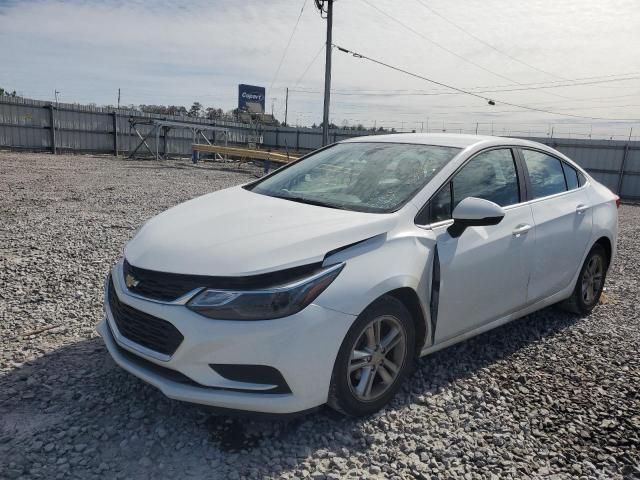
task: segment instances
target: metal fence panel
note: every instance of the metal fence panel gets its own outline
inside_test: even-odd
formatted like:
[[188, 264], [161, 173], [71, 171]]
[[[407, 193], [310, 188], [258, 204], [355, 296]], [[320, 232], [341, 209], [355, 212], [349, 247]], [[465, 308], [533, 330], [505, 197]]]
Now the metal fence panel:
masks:
[[623, 150], [616, 148], [604, 148], [594, 145], [588, 148], [584, 148], [584, 144], [580, 146], [569, 146], [571, 147], [558, 146], [557, 149], [580, 164], [583, 168], [587, 169], [610, 170], [619, 171], [622, 162], [623, 154]]
[[621, 189], [619, 195], [624, 198], [640, 200], [640, 175], [636, 174], [637, 175], [625, 175], [622, 182]]
[[300, 149], [310, 150], [314, 150], [322, 146], [322, 132], [320, 131], [306, 129], [301, 131], [300, 138]]
[[[321, 129], [280, 127], [257, 127], [226, 120], [209, 121], [205, 119], [142, 113], [121, 108], [116, 112], [116, 133], [114, 130], [114, 110], [86, 105], [57, 104], [52, 106], [55, 121], [56, 148], [65, 151], [115, 153], [115, 132], [118, 137], [118, 153], [127, 154], [139, 143], [139, 139], [130, 126], [130, 119], [165, 119], [220, 126], [228, 128], [226, 136], [219, 132], [207, 134], [211, 143], [247, 144], [250, 138], [257, 134], [263, 138], [262, 148], [267, 148], [310, 151], [321, 147], [322, 135]], [[586, 169], [599, 181], [625, 198], [640, 199], [640, 141], [543, 138], [529, 138], [558, 149]], [[39, 150], [53, 150], [51, 123], [52, 107], [51, 102], [9, 97], [0, 97], [0, 147]], [[166, 148], [168, 153], [178, 155], [191, 155], [192, 131], [173, 128], [166, 133]], [[331, 130], [329, 136], [331, 143], [357, 136], [372, 135], [373, 131]], [[156, 146], [156, 136], [150, 137], [147, 142], [152, 150], [164, 153], [165, 139], [162, 131]], [[150, 126], [138, 125], [138, 129], [143, 137], [151, 130]], [[146, 148], [142, 147], [141, 153], [145, 153]], [[205, 142], [201, 137], [197, 142]]]
[[596, 180], [604, 185], [613, 191], [616, 191], [619, 177], [618, 173], [610, 173], [598, 171], [591, 171], [590, 173]]
[[640, 147], [634, 148], [630, 148], [628, 151], [627, 157], [625, 165], [625, 172], [629, 172], [640, 173]]

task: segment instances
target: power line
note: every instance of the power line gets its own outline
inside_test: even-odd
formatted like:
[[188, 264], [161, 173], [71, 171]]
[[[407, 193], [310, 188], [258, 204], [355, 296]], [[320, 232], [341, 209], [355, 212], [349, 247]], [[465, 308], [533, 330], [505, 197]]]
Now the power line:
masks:
[[430, 43], [450, 54], [480, 69], [513, 83], [517, 83], [516, 81], [506, 76], [491, 70], [457, 53], [443, 45], [427, 37], [420, 32], [382, 10], [367, 0], [361, 0], [370, 7], [377, 11], [381, 14]]
[[[517, 84], [521, 86], [536, 85], [549, 85], [557, 83], [575, 82], [579, 82], [587, 80], [602, 79], [617, 77], [624, 77], [635, 76], [640, 75], [640, 72], [627, 72], [629, 73], [614, 74], [600, 75], [559, 80], [551, 81], [540, 82], [524, 83]], [[491, 86], [484, 86], [472, 87], [477, 89], [490, 88], [495, 88], [510, 87], [513, 85], [495, 85]]]
[[[356, 58], [365, 59], [375, 63], [416, 78], [456, 91], [460, 93], [476, 97], [484, 100], [495, 106], [496, 100], [479, 94], [446, 84], [423, 76], [383, 62], [353, 51], [347, 49], [334, 44], [338, 50], [352, 55]], [[598, 117], [585, 116], [566, 113], [560, 113], [544, 109], [520, 105], [500, 100], [497, 101], [502, 104], [523, 109], [556, 115], [597, 120], [622, 121], [638, 121], [638, 119], [618, 119]]]
[[529, 90], [536, 90], [550, 88], [560, 88], [578, 86], [599, 84], [623, 81], [632, 80], [636, 80], [640, 78], [640, 75], [635, 77], [631, 77], [614, 79], [593, 81], [587, 82], [578, 82], [565, 84], [549, 85], [535, 86], [531, 86], [524, 88], [497, 89], [491, 90], [481, 90], [480, 92], [484, 93], [503, 92], [507, 92]]
[[296, 87], [305, 76], [308, 72], [309, 70], [315, 62], [324, 49], [325, 48], [325, 44], [323, 43], [321, 47], [308, 65], [295, 83], [294, 88]]
[[[385, 12], [376, 6], [371, 4], [368, 0], [361, 0], [366, 4], [388, 18], [399, 24], [413, 33], [460, 59], [494, 75], [516, 84], [520, 84], [519, 82], [499, 73], [485, 67], [457, 53], [437, 42], [425, 36], [421, 33], [396, 18]], [[549, 95], [560, 98], [568, 99], [569, 98], [562, 95], [551, 92], [544, 92]]]
[[[450, 114], [471, 113], [467, 109], [477, 109], [478, 105], [442, 105], [440, 106], [434, 106], [430, 108], [429, 113], [437, 113], [440, 109]], [[557, 110], [558, 112], [584, 110], [615, 108], [635, 108], [640, 107], [640, 104], [626, 104], [624, 105], [602, 105], [583, 107], [563, 107]], [[357, 104], [337, 102], [336, 105], [369, 111], [377, 111], [372, 108], [381, 107], [384, 109], [379, 111], [391, 111], [383, 104]], [[413, 115], [417, 114], [424, 115], [424, 108], [410, 111], [404, 110], [395, 112], [396, 115]], [[487, 113], [498, 113], [495, 110]], [[545, 102], [540, 105], [545, 105]]]
[[292, 41], [294, 35], [296, 31], [302, 15], [307, 2], [307, 0], [303, 0], [303, 3], [299, 14], [283, 53], [273, 78], [270, 84], [268, 91], [270, 93], [272, 87], [276, 80], [280, 70], [289, 48]]
[[[536, 84], [523, 85], [522, 87], [493, 89], [485, 90], [478, 90], [477, 87], [469, 87], [464, 93], [491, 93], [510, 92], [536, 90], [552, 88], [560, 88], [589, 85], [607, 83], [640, 79], [640, 76], [632, 77], [603, 80], [596, 80], [588, 82], [579, 82], [573, 83], [535, 86]], [[331, 91], [337, 95], [372, 96], [427, 96], [450, 95], [454, 93], [448, 92], [405, 92], [394, 93], [355, 91], [351, 92]], [[310, 93], [320, 93], [316, 91], [309, 91], [295, 90], [299, 92]], [[576, 99], [567, 99], [571, 101]]]
[[[518, 83], [519, 87], [536, 87], [545, 88], [566, 87], [588, 85], [598, 83], [606, 83], [629, 80], [640, 78], [640, 72], [632, 72], [630, 73], [593, 76], [576, 78], [563, 81], [533, 82], [531, 83]], [[415, 89], [336, 89], [331, 92], [339, 95], [340, 94], [349, 94], [349, 92], [357, 92], [352, 94], [371, 95], [380, 95], [384, 96], [397, 94], [414, 95], [451, 95], [456, 93], [441, 91], [431, 91]], [[507, 85], [479, 86], [467, 87], [467, 90], [487, 93], [488, 92], [513, 91], [513, 84]], [[298, 90], [296, 91], [307, 93], [320, 93], [313, 90]], [[595, 82], [584, 82], [584, 80], [599, 79]], [[580, 100], [580, 99], [571, 98], [566, 100], [571, 101]], [[555, 85], [559, 83], [565, 83], [562, 85]], [[598, 97], [601, 98], [613, 98], [611, 97]], [[485, 90], [487, 89], [498, 89], [496, 90]], [[622, 95], [625, 96], [634, 96], [632, 95]], [[510, 90], [503, 90], [506, 88]]]
[[426, 9], [443, 20], [464, 33], [478, 42], [508, 58], [529, 68], [552, 77], [566, 80], [565, 78], [541, 69], [523, 61], [496, 47], [477, 36], [472, 33], [441, 14], [425, 3], [421, 0], [415, 0]]
[[[558, 83], [566, 83], [563, 87], [574, 86], [568, 82], [577, 82], [581, 83], [585, 81], [592, 80], [602, 81], [602, 83], [609, 82], [607, 79], [613, 78], [612, 82], [628, 80], [633, 80], [640, 77], [640, 72], [623, 73], [591, 76], [562, 80], [541, 82], [519, 83], [519, 87], [532, 86], [547, 86], [552, 89]], [[443, 91], [432, 91], [417, 89], [353, 89], [340, 88], [336, 89], [332, 89], [332, 93], [352, 92], [373, 93], [446, 93]], [[172, 97], [196, 98], [211, 98], [228, 99], [228, 94], [206, 94], [172, 94]], [[130, 91], [136, 93], [138, 97], [141, 94], [145, 94], [157, 96], [166, 96], [166, 90], [156, 90], [147, 88], [133, 87]], [[96, 89], [85, 84], [77, 85], [71, 90], [65, 89], [66, 93], [81, 94], [95, 94]], [[513, 88], [513, 84], [487, 85], [467, 87], [470, 91], [492, 89]], [[46, 95], [50, 94], [50, 89], [43, 87], [29, 89], [29, 91], [39, 95]], [[320, 52], [325, 47], [323, 42]], [[611, 97], [598, 97], [601, 98], [613, 98]], [[312, 91], [309, 93], [316, 93]]]

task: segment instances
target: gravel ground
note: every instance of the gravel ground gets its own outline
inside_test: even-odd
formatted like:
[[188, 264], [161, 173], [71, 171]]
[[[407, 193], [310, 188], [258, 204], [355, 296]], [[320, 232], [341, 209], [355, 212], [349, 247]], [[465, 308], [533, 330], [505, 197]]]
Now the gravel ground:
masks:
[[346, 419], [325, 408], [305, 416], [286, 420], [220, 416], [204, 408], [168, 400], [161, 393], [115, 366], [94, 330], [102, 314], [102, 280], [134, 229], [151, 216], [175, 204], [204, 193], [248, 181], [258, 173], [252, 166], [242, 170], [223, 164], [192, 165], [186, 161], [148, 162], [115, 160], [109, 157], [69, 156], [0, 152], [0, 478], [307, 478], [640, 478], [640, 320], [638, 303], [640, 239], [640, 206], [622, 206], [619, 256], [609, 275], [604, 301], [589, 318], [580, 318], [550, 308], [420, 360], [413, 377], [388, 409], [369, 419]]

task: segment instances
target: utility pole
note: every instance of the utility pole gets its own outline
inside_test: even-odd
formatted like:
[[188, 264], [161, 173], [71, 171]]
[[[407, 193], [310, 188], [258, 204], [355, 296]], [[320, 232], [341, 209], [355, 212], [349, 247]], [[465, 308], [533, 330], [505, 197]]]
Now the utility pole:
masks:
[[329, 143], [329, 115], [330, 99], [331, 77], [331, 64], [332, 42], [333, 0], [326, 0], [327, 6], [327, 30], [326, 41], [325, 80], [324, 98], [323, 121], [323, 128], [322, 145], [324, 146]]
[[120, 102], [121, 94], [120, 88], [118, 88], [118, 92], [117, 107], [119, 110], [120, 106]]
[[287, 127], [288, 106], [288, 99], [289, 89], [287, 86], [286, 90], [285, 109], [284, 123]]

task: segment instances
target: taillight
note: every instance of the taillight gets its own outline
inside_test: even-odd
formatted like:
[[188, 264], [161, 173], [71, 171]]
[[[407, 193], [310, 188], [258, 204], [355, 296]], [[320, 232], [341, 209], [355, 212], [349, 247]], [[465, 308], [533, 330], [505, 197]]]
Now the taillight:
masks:
[[617, 209], [618, 208], [620, 208], [621, 202], [621, 200], [619, 196], [618, 195], [614, 195], [615, 197], [615, 201]]

